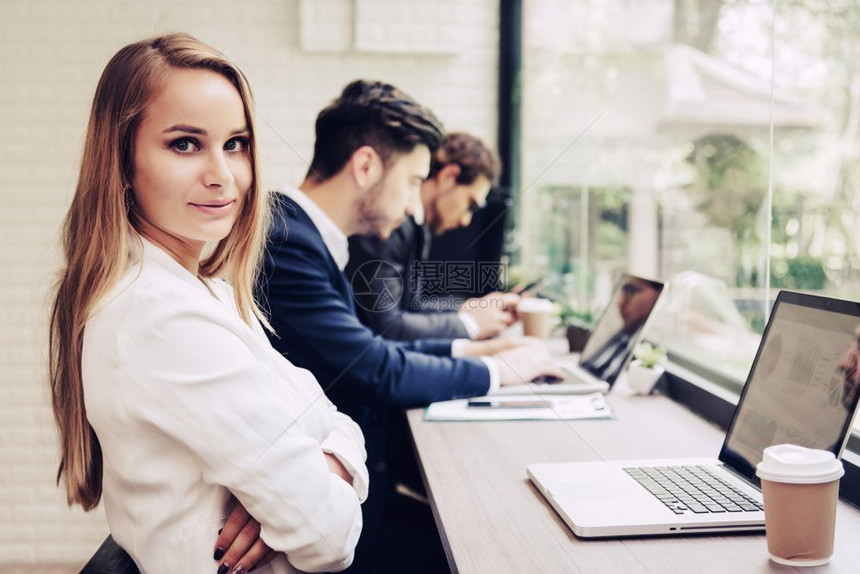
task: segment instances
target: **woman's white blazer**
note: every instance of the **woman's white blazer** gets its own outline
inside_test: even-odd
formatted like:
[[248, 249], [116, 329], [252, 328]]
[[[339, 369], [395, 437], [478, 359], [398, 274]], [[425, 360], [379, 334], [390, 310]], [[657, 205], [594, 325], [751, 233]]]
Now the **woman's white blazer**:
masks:
[[[270, 547], [286, 553], [261, 572], [341, 570], [349, 565], [362, 527], [360, 506], [367, 494], [368, 478], [363, 436], [356, 423], [335, 409], [311, 373], [296, 367], [272, 348], [259, 322], [243, 323], [236, 309], [232, 289], [223, 281], [198, 279], [159, 247], [145, 241], [121, 281], [102, 299], [85, 324], [82, 369], [87, 416], [98, 437], [103, 455], [103, 498], [110, 531], [117, 542], [131, 554], [141, 571], [148, 573], [213, 573], [218, 569], [213, 554], [216, 537], [228, 513], [232, 493], [262, 525], [261, 537]], [[334, 454], [353, 476], [353, 487], [330, 472], [322, 453]]]

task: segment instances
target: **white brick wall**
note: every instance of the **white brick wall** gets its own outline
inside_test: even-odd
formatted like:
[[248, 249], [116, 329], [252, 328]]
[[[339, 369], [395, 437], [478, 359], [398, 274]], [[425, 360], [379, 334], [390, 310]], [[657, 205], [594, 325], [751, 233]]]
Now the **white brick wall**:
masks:
[[[411, 51], [408, 37], [398, 36], [391, 53], [363, 52], [342, 35], [358, 29], [339, 22], [327, 41], [344, 48], [327, 53], [301, 51], [299, 1], [272, 0], [241, 3], [221, 0], [167, 1], [36, 0], [0, 2], [0, 228], [0, 566], [12, 563], [83, 563], [108, 532], [101, 510], [88, 514], [66, 507], [61, 491], [53, 484], [58, 456], [45, 379], [46, 319], [50, 291], [57, 265], [57, 231], [74, 188], [87, 116], [97, 78], [110, 56], [124, 44], [149, 35], [177, 30], [190, 32], [232, 57], [248, 75], [259, 106], [264, 183], [268, 186], [299, 183], [312, 149], [314, 116], [350, 80], [360, 77], [383, 79], [398, 85], [434, 109], [449, 129], [466, 129], [494, 142], [495, 128], [498, 22], [498, 3], [492, 0], [467, 0], [434, 4], [455, 11], [457, 17], [427, 8], [424, 0], [358, 2], [373, 9], [361, 12], [361, 25], [371, 25], [376, 17], [380, 28], [393, 36], [398, 29], [391, 16], [405, 12], [417, 30], [424, 16], [430, 21], [417, 49]], [[426, 41], [435, 34], [441, 38], [456, 36], [457, 50], [439, 56]], [[310, 23], [321, 27], [318, 17]]]

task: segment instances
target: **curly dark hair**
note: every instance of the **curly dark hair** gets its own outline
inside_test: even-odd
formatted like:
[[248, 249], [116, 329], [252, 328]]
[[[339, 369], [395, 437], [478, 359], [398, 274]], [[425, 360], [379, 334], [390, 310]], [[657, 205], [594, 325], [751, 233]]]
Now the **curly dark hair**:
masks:
[[479, 175], [484, 175], [492, 185], [497, 185], [501, 170], [501, 163], [497, 154], [481, 139], [469, 134], [461, 132], [452, 132], [445, 137], [440, 147], [433, 153], [429, 178], [435, 177], [442, 168], [450, 164], [456, 164], [460, 166], [461, 170], [456, 179], [456, 183], [462, 185], [469, 185], [475, 181]]
[[443, 126], [432, 112], [392, 85], [377, 81], [356, 80], [346, 86], [339, 97], [319, 113], [315, 124], [316, 136], [313, 159], [307, 175], [324, 181], [335, 175], [344, 167], [355, 150], [365, 145], [373, 147], [387, 166], [395, 153], [409, 153], [418, 145], [426, 145], [432, 153], [440, 146], [443, 136]]

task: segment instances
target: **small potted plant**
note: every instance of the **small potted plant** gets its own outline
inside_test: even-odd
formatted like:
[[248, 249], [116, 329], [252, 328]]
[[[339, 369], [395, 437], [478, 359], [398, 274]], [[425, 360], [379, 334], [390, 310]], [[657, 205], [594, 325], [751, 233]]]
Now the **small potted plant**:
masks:
[[628, 384], [633, 391], [638, 394], [646, 395], [651, 393], [656, 384], [665, 372], [664, 362], [667, 354], [665, 349], [659, 346], [654, 346], [647, 342], [642, 342], [635, 347], [633, 354], [635, 360], [630, 363], [627, 374]]
[[595, 319], [595, 313], [589, 308], [577, 309], [566, 303], [560, 305], [558, 314], [559, 324], [563, 325], [566, 329], [566, 335], [569, 345], [569, 352], [574, 353], [582, 351], [590, 335]]

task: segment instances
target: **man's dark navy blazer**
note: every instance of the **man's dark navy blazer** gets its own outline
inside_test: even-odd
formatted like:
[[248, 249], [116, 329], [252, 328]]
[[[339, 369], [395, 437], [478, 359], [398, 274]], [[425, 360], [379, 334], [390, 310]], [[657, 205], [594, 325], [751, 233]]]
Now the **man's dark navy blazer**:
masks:
[[[431, 283], [435, 278], [431, 271], [426, 273], [421, 265], [428, 261], [432, 240], [431, 232], [426, 226], [418, 225], [412, 217], [408, 219], [385, 240], [372, 236], [354, 236], [349, 238], [349, 259], [345, 271], [354, 289], [361, 293], [366, 290], [372, 294], [367, 302], [359, 295], [358, 303], [373, 306], [373, 296], [386, 289], [393, 299], [399, 299], [399, 304], [393, 304], [381, 312], [365, 313], [359, 318], [376, 333], [385, 332], [389, 339], [400, 341], [410, 341], [430, 337], [455, 338], [469, 338], [469, 334], [453, 305], [443, 308], [443, 304], [453, 302], [446, 294], [441, 296], [432, 289], [427, 289], [424, 283]], [[369, 267], [372, 275], [362, 271]]]
[[450, 359], [451, 340], [421, 340], [410, 342], [390, 342], [375, 334], [359, 320], [350, 283], [338, 267], [311, 219], [294, 201], [280, 194], [275, 194], [273, 224], [268, 240], [259, 295], [261, 307], [268, 312], [276, 336], [270, 336], [273, 346], [294, 364], [311, 371], [334, 404], [358, 423], [364, 432], [371, 476], [370, 496], [364, 506], [365, 526], [373, 528], [381, 513], [386, 479], [385, 470], [391, 463], [386, 456], [387, 424], [392, 408], [416, 407], [435, 401], [483, 395], [489, 390], [489, 370], [479, 359]]

